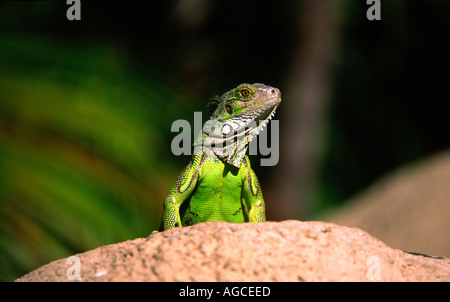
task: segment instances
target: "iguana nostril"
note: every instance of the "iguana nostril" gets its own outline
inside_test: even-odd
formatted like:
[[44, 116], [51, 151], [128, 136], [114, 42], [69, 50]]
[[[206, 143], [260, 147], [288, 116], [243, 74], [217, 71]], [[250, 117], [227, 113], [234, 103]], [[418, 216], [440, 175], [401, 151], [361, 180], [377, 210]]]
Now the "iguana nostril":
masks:
[[280, 89], [275, 88], [271, 88], [269, 91], [269, 93], [273, 96], [280, 97], [281, 95], [281, 94], [279, 90]]

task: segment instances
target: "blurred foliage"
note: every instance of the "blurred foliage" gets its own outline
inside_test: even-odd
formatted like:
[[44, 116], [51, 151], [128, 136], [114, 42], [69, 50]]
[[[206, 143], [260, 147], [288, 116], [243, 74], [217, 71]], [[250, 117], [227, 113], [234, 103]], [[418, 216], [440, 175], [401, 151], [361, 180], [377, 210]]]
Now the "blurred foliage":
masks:
[[2, 280], [10, 280], [52, 260], [102, 245], [145, 236], [157, 226], [161, 211], [160, 204], [178, 168], [169, 162], [170, 144], [167, 133], [173, 120], [182, 117], [184, 98], [149, 76], [132, 73], [126, 67], [126, 60], [113, 49], [88, 46], [75, 49], [57, 47], [45, 37], [27, 36], [3, 37], [0, 41], [0, 122], [0, 166], [2, 171], [0, 181], [0, 263]]

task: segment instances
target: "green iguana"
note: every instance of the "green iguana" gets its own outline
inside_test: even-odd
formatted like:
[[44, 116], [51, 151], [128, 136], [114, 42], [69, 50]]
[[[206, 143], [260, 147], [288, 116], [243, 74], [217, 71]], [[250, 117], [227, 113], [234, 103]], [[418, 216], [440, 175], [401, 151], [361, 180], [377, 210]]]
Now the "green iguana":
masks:
[[209, 121], [205, 123], [201, 133], [194, 142], [194, 150], [192, 160], [182, 172], [172, 186], [164, 201], [164, 208], [160, 231], [175, 227], [186, 226], [201, 222], [214, 221], [237, 222], [260, 222], [265, 221], [265, 206], [260, 185], [246, 154], [248, 144], [270, 120], [281, 101], [281, 94], [278, 89], [261, 84], [242, 84], [235, 88], [225, 93], [220, 97], [215, 97], [209, 105], [215, 109]]

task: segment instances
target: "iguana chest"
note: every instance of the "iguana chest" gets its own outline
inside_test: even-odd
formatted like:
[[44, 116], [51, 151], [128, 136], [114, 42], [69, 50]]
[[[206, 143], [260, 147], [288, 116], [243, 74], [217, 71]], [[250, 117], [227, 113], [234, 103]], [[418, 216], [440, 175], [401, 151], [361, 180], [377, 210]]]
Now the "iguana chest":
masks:
[[182, 219], [184, 225], [188, 225], [192, 223], [210, 221], [244, 222], [241, 199], [243, 180], [242, 170], [234, 167], [219, 160], [207, 157], [204, 162], [199, 173], [198, 179], [195, 190], [190, 198], [188, 207]]

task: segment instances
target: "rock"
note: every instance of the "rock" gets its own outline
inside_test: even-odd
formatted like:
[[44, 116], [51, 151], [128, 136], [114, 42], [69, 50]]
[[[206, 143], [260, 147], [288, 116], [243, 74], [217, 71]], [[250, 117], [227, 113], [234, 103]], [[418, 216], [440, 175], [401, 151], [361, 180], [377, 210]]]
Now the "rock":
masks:
[[450, 281], [450, 259], [414, 255], [389, 247], [382, 242], [357, 228], [351, 228], [323, 222], [304, 222], [290, 220], [281, 222], [249, 223], [237, 224], [218, 222], [201, 223], [190, 227], [176, 228], [142, 238], [105, 246], [70, 257], [54, 261], [16, 280], [17, 281], [66, 281], [78, 276], [81, 281], [379, 281]]
[[449, 234], [450, 226], [450, 150], [401, 168], [391, 173], [356, 196], [337, 211], [320, 219], [343, 225], [356, 227], [360, 228], [394, 248], [434, 255], [450, 257], [450, 238]]

